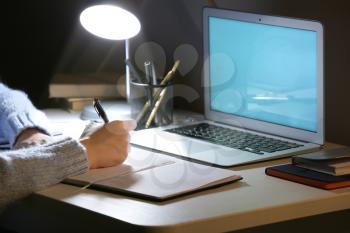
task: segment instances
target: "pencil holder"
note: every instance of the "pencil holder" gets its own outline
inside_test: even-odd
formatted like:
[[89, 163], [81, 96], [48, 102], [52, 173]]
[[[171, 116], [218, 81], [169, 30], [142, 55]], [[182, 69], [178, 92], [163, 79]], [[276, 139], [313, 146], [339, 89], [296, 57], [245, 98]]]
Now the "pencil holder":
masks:
[[138, 124], [137, 129], [141, 129], [155, 127], [170, 125], [173, 121], [173, 87], [171, 83], [164, 85], [157, 85], [141, 83], [136, 81], [130, 81], [130, 94], [131, 114], [132, 118], [136, 120]]

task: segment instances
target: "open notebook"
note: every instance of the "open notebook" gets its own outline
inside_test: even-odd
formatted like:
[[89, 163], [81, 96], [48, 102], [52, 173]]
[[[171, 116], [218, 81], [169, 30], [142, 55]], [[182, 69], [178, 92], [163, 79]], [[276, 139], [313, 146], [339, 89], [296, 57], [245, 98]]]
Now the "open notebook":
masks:
[[194, 192], [223, 185], [224, 184], [240, 180], [242, 176], [236, 175], [234, 171], [206, 166], [169, 157], [165, 155], [133, 147], [132, 147], [127, 160], [122, 165], [108, 168], [91, 170], [87, 173], [66, 179], [64, 182], [65, 183], [116, 193], [124, 194], [131, 196], [159, 201]]

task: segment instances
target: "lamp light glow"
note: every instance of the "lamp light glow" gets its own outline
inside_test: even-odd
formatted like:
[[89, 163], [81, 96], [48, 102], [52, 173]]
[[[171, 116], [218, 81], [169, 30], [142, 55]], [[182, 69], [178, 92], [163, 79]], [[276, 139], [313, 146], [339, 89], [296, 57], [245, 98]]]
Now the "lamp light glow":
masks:
[[80, 15], [80, 23], [86, 30], [95, 35], [106, 39], [115, 40], [125, 40], [133, 37], [138, 34], [141, 28], [141, 25], [137, 17], [128, 11], [116, 6], [110, 5], [95, 5], [97, 6], [92, 6], [84, 10]]

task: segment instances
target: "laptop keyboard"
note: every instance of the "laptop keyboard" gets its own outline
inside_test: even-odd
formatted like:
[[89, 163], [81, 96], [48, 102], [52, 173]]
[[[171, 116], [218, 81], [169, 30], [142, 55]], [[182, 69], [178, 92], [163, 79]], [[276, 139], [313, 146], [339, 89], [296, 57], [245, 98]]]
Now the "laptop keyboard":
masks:
[[257, 154], [271, 153], [298, 147], [302, 146], [301, 144], [293, 143], [286, 141], [271, 138], [264, 136], [254, 134], [249, 132], [245, 132], [237, 130], [222, 127], [205, 123], [201, 123], [199, 124], [182, 127], [165, 130], [165, 131], [181, 135], [199, 139], [210, 142], [216, 144], [223, 145], [229, 147], [246, 151]]

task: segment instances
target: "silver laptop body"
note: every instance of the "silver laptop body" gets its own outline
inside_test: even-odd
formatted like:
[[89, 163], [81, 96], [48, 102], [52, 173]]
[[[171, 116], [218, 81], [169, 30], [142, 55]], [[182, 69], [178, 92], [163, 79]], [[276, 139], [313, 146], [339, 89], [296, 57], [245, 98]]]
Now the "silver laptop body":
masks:
[[203, 43], [204, 49], [203, 80], [205, 103], [205, 123], [242, 131], [300, 145], [299, 147], [272, 152], [266, 152], [258, 154], [217, 144], [204, 140], [169, 132], [164, 130], [185, 126], [173, 125], [166, 128], [157, 128], [137, 131], [133, 133], [131, 140], [132, 144], [164, 152], [192, 160], [220, 166], [232, 166], [267, 160], [289, 156], [317, 149], [324, 144], [324, 104], [323, 81], [323, 26], [318, 22], [305, 20], [255, 14], [219, 9], [205, 8], [203, 12]]

